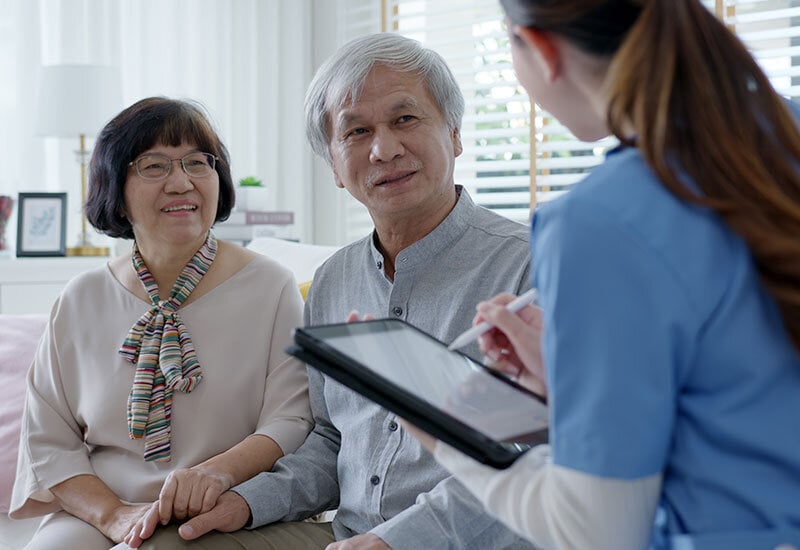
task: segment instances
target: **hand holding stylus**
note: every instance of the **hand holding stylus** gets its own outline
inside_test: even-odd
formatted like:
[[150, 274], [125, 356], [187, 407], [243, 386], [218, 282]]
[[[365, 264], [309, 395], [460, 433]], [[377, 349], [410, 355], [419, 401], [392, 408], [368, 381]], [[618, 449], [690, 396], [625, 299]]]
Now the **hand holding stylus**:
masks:
[[[478, 339], [483, 334], [493, 327], [490, 323], [484, 321], [461, 333], [448, 347], [449, 350], [455, 350]], [[531, 289], [516, 298], [506, 305], [506, 309], [512, 312], [517, 312], [527, 305], [535, 303], [537, 293], [536, 289]]]
[[480, 339], [481, 352], [488, 357], [493, 368], [513, 378], [519, 383], [540, 396], [546, 397], [547, 392], [544, 368], [541, 354], [542, 316], [541, 308], [535, 307], [527, 308], [521, 307], [515, 312], [510, 311], [509, 304], [513, 302], [513, 296], [502, 294], [478, 305], [476, 320], [486, 322], [494, 328], [484, 333]]

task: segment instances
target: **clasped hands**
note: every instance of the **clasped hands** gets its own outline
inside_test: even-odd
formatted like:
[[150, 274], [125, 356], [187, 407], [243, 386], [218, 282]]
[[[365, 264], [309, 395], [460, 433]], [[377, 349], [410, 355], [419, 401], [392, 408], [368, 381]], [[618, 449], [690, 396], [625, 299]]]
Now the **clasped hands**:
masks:
[[[193, 518], [179, 527], [180, 536], [187, 540], [193, 540], [213, 530], [225, 532], [235, 531], [244, 527], [248, 521], [250, 510], [244, 499], [235, 492], [225, 490], [211, 502], [211, 497], [218, 489], [214, 483], [196, 483], [190, 487], [181, 488], [181, 481], [193, 478], [194, 474], [185, 474], [186, 470], [179, 470], [170, 474], [162, 489], [159, 501], [152, 503], [143, 518], [139, 520], [125, 539], [125, 543], [132, 548], [138, 548], [147, 538], [151, 537], [158, 525], [167, 523], [172, 519]], [[325, 550], [390, 550], [385, 542], [374, 534], [366, 533], [329, 544]], [[191, 498], [196, 489], [202, 492], [202, 497]], [[181, 513], [184, 517], [168, 516], [170, 507], [174, 514]], [[192, 507], [192, 501], [201, 503], [200, 508]]]
[[[231, 486], [230, 480], [225, 476], [204, 470], [201, 465], [193, 468], [177, 470], [169, 474], [160, 491], [159, 500], [147, 506], [143, 514], [137, 506], [140, 516], [123, 541], [132, 548], [138, 548], [147, 539], [151, 537], [159, 525], [165, 525], [174, 520], [190, 519], [179, 527], [179, 535], [186, 540], [193, 540], [213, 530], [228, 532], [239, 530], [247, 524], [250, 514], [250, 508], [244, 499], [236, 493], [228, 490]], [[328, 545], [327, 550], [388, 550], [389, 548], [382, 539], [371, 533], [366, 533]]]
[[232, 484], [230, 477], [216, 472], [206, 471], [201, 465], [193, 468], [178, 469], [168, 475], [161, 489], [158, 500], [149, 505], [149, 509], [138, 520], [125, 538], [125, 543], [134, 548], [139, 547], [143, 541], [151, 536], [159, 524], [165, 525], [174, 520], [183, 520], [207, 513], [215, 507], [220, 496], [228, 490]]

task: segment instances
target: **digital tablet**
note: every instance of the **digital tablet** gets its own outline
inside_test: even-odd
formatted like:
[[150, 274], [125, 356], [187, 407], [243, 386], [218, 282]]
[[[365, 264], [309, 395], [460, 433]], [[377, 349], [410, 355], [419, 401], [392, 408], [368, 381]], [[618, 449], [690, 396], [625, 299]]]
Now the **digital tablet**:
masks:
[[503, 375], [457, 351], [449, 351], [446, 345], [426, 333], [403, 321], [395, 319], [380, 319], [368, 321], [299, 328], [294, 331], [295, 346], [289, 346], [286, 351], [436, 437], [481, 462], [497, 468], [506, 468], [533, 445], [547, 442], [548, 409], [543, 400]]

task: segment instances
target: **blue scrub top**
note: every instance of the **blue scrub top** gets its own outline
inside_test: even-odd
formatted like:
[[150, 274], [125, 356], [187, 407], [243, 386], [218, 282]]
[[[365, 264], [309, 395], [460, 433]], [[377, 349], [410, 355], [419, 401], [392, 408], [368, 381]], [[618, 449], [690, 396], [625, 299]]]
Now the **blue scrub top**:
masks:
[[[712, 211], [680, 201], [663, 187], [635, 148], [612, 150], [604, 164], [562, 198], [537, 209], [532, 226], [533, 284], [537, 287], [544, 312], [543, 352], [546, 363], [551, 411], [551, 445], [555, 464], [599, 476], [628, 479], [664, 474], [658, 527], [654, 532], [654, 546], [669, 547], [677, 534], [759, 533], [770, 529], [800, 529], [800, 360], [785, 331], [775, 303], [762, 286], [747, 247]], [[724, 548], [754, 548], [742, 535]]]

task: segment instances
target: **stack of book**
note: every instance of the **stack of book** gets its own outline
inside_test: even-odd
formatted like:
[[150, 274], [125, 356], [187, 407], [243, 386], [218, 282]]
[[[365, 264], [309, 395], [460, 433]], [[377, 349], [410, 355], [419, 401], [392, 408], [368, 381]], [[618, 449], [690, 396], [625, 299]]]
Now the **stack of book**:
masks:
[[213, 229], [214, 233], [218, 239], [229, 241], [245, 246], [252, 240], [259, 237], [273, 237], [292, 240], [296, 238], [294, 224], [294, 213], [287, 211], [262, 211], [240, 210], [232, 212], [228, 220], [215, 225]]

